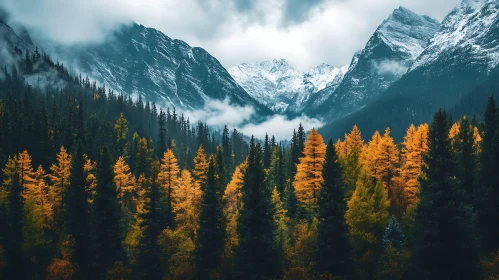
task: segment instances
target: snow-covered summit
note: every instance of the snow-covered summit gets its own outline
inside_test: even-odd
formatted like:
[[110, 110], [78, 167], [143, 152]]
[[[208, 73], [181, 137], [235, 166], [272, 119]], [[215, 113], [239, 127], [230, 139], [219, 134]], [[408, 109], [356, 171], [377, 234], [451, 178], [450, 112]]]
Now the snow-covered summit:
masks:
[[499, 1], [495, 0], [483, 1], [465, 0], [450, 13], [444, 20], [440, 29], [431, 40], [430, 44], [422, 54], [418, 58], [411, 67], [410, 71], [426, 66], [446, 61], [452, 61], [459, 57], [461, 61], [466, 61], [483, 71], [489, 71], [499, 64], [499, 46], [497, 33], [499, 35]]
[[488, 0], [463, 0], [462, 3], [471, 7], [474, 9], [477, 9], [482, 7], [487, 1]]
[[256, 63], [243, 63], [231, 68], [228, 70], [232, 77], [254, 98], [262, 104], [270, 108], [276, 112], [296, 112], [300, 111], [304, 103], [315, 93], [324, 88], [335, 79], [340, 72], [340, 69], [327, 64], [321, 64], [304, 73], [299, 72], [289, 64], [287, 60], [283, 59], [273, 59], [273, 60]]
[[[398, 7], [378, 28], [375, 34], [388, 46], [394, 51], [401, 52], [407, 54], [409, 59], [416, 59], [428, 44], [428, 40], [432, 37], [439, 25], [438, 21], [429, 17], [424, 15], [420, 16], [409, 10], [403, 7]], [[377, 40], [370, 40], [369, 42], [374, 44]]]

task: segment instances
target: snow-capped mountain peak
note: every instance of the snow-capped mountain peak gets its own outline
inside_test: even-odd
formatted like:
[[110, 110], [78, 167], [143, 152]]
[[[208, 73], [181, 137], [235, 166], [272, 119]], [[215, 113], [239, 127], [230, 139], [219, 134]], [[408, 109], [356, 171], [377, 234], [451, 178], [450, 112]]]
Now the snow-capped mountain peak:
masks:
[[484, 71], [489, 71], [499, 64], [499, 48], [496, 42], [496, 35], [499, 31], [499, 1], [495, 0], [483, 1], [465, 0], [450, 13], [444, 20], [440, 29], [431, 40], [430, 44], [422, 54], [418, 58], [411, 67], [409, 71], [413, 71], [424, 66], [431, 65], [453, 59], [453, 57], [460, 56], [464, 60], [471, 61], [475, 68]]
[[485, 5], [485, 2], [486, 4], [487, 0], [463, 0], [463, 2], [462, 3], [471, 7], [474, 9], [478, 9]]
[[411, 59], [416, 59], [426, 46], [428, 39], [428, 26], [438, 26], [440, 22], [427, 16], [421, 16], [403, 7], [399, 7], [378, 27], [376, 34], [393, 50], [403, 52], [409, 55]]
[[406, 8], [400, 7], [393, 12], [377, 29], [371, 37], [363, 50], [355, 54], [349, 66], [340, 83], [333, 86], [329, 86], [317, 93], [307, 104], [305, 112], [311, 115], [322, 115], [332, 119], [357, 110], [385, 90], [402, 76], [416, 59], [427, 47], [428, 43], [440, 26], [439, 22], [427, 16], [416, 14]]
[[232, 77], [254, 98], [271, 109], [276, 112], [299, 112], [302, 108], [303, 104], [315, 93], [324, 88], [335, 79], [340, 72], [340, 69], [324, 63], [315, 67], [304, 73], [298, 71], [285, 59], [273, 59], [273, 60], [256, 63], [243, 63], [231, 68], [228, 70]]

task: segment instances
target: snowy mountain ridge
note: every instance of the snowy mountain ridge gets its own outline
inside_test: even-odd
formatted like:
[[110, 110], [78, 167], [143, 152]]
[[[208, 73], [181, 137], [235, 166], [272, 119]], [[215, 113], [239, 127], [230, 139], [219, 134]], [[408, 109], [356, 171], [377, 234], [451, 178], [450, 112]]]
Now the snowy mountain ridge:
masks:
[[299, 112], [312, 95], [334, 82], [335, 78], [343, 72], [346, 68], [338, 68], [324, 63], [313, 68], [309, 72], [301, 73], [294, 68], [284, 59], [276, 59], [257, 63], [243, 63], [233, 67], [228, 70], [232, 77], [255, 99], [275, 112]]
[[358, 110], [368, 103], [372, 98], [376, 97], [404, 75], [417, 57], [424, 51], [433, 36], [440, 26], [438, 21], [427, 16], [417, 14], [405, 8], [401, 7], [394, 11], [376, 30], [363, 49], [354, 55], [349, 67], [340, 83], [326, 88], [317, 93], [308, 103], [304, 112], [310, 115], [334, 119]]
[[441, 28], [435, 35], [426, 49], [410, 68], [409, 71], [413, 71], [424, 66], [436, 63], [438, 60], [447, 59], [451, 59], [451, 57], [460, 55], [464, 58], [475, 60], [484, 71], [489, 71], [499, 64], [499, 45], [496, 41], [495, 32], [499, 31], [499, 0], [493, 0], [485, 1], [481, 0], [465, 0], [450, 13], [444, 20]]
[[134, 23], [122, 27], [114, 32], [106, 41], [97, 44], [78, 46], [71, 46], [57, 45], [49, 47], [50, 52], [59, 55], [58, 59], [86, 74], [97, 81], [109, 87], [135, 96], [139, 96], [162, 107], [169, 107], [173, 106], [185, 110], [193, 110], [202, 109], [204, 105], [213, 100], [221, 101], [228, 99], [233, 103], [242, 106], [252, 106], [259, 116], [267, 116], [273, 114], [270, 110], [256, 101], [236, 82], [232, 78], [219, 61], [202, 48], [198, 47], [192, 47], [182, 40], [173, 39], [155, 29]]

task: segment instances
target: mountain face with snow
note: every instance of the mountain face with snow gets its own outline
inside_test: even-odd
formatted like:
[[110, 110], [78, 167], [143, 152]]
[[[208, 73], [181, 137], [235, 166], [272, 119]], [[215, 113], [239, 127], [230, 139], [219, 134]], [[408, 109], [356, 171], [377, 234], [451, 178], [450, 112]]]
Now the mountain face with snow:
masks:
[[401, 7], [393, 12], [378, 28], [367, 43], [364, 49], [354, 56], [347, 71], [339, 84], [332, 84], [316, 94], [309, 102], [305, 111], [309, 115], [325, 117], [329, 119], [333, 119], [357, 110], [368, 103], [373, 98], [377, 96], [405, 74], [412, 64], [428, 45], [430, 40], [438, 30], [440, 25], [438, 21], [426, 16], [421, 16]]
[[314, 94], [330, 85], [338, 77], [342, 76], [343, 69], [334, 67], [327, 64], [322, 64], [313, 68], [309, 72], [302, 73], [293, 68], [285, 59], [277, 59], [259, 63], [244, 63], [231, 68], [228, 70], [232, 77], [255, 99], [275, 112], [280, 113], [287, 113], [291, 114], [300, 112], [305, 104]]
[[270, 110], [256, 101], [236, 82], [232, 78], [220, 62], [202, 48], [189, 46], [186, 42], [170, 38], [156, 29], [145, 27], [136, 23], [128, 26], [124, 26], [103, 43], [91, 45], [69, 47], [63, 46], [56, 46], [52, 48], [52, 53], [58, 53], [58, 58], [74, 69], [115, 90], [136, 96], [140, 95], [145, 100], [153, 102], [161, 106], [174, 106], [183, 110], [201, 109], [208, 101], [229, 99], [231, 103], [253, 107], [258, 115], [263, 116], [273, 114]]
[[[480, 101], [469, 95], [481, 88], [490, 78], [492, 73], [499, 74], [499, 0], [478, 1], [474, 0], [465, 0], [448, 14], [426, 48], [417, 58], [409, 68], [408, 72], [380, 95], [359, 111], [333, 122], [323, 130], [333, 136], [333, 130], [342, 130], [357, 124], [369, 134], [376, 130], [383, 129], [388, 123], [396, 136], [401, 137], [406, 127], [411, 123], [430, 122], [434, 112], [441, 108], [450, 109], [455, 112], [470, 112], [475, 108], [465, 108], [473, 106], [483, 109], [483, 105], [477, 105]], [[492, 94], [485, 86], [486, 95]], [[469, 101], [463, 103], [463, 98]], [[487, 98], [481, 98], [484, 103]]]
[[460, 62], [462, 66], [470, 67], [479, 72], [488, 72], [499, 64], [499, 44], [497, 43], [499, 31], [499, 2], [495, 0], [491, 1], [467, 0], [453, 10], [445, 19], [442, 23], [442, 27], [431, 40], [430, 44], [414, 63], [411, 67], [409, 71], [416, 71], [422, 68], [440, 67], [440, 65], [446, 65], [453, 66]]

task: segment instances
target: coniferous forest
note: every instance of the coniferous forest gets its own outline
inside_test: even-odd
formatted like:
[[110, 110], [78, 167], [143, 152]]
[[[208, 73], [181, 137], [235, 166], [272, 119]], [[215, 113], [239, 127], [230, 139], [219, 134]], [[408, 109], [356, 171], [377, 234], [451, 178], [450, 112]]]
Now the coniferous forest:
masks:
[[[0, 83], [0, 161], [1, 165], [0, 212], [0, 274], [2, 279], [499, 279], [499, 110], [493, 96], [489, 98], [484, 117], [449, 116], [443, 109], [435, 113], [431, 124], [410, 125], [403, 140], [392, 139], [389, 128], [366, 137], [356, 126], [338, 141], [324, 139], [315, 128], [308, 132], [301, 126], [290, 132], [291, 143], [278, 143], [272, 135], [261, 139], [249, 138], [234, 130], [213, 130], [203, 123], [192, 123], [172, 108], [165, 111], [154, 104], [113, 92], [83, 77], [70, 74], [66, 68], [43, 53], [17, 50], [18, 64], [4, 69]], [[61, 83], [32, 87], [24, 80], [28, 74], [53, 72]]]

